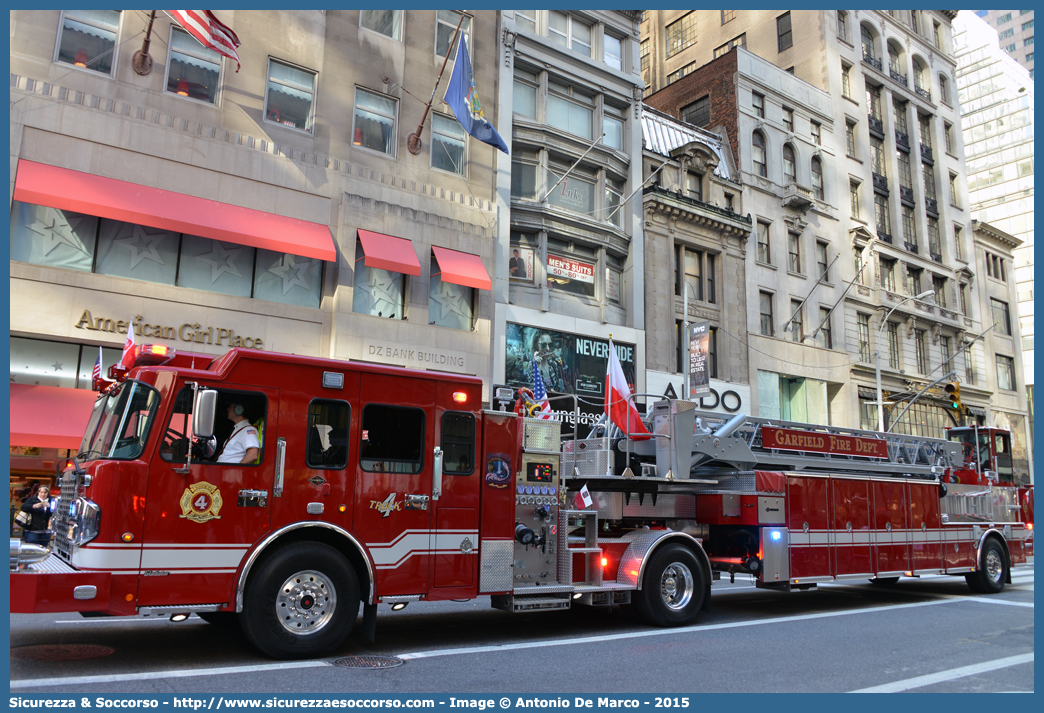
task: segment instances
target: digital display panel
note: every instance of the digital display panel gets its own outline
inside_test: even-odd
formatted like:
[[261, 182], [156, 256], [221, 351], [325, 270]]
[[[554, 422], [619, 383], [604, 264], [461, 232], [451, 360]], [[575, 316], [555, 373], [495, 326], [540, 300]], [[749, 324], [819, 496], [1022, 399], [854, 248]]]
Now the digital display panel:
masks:
[[535, 463], [531, 462], [527, 464], [527, 480], [530, 482], [552, 482], [552, 465], [548, 463]]

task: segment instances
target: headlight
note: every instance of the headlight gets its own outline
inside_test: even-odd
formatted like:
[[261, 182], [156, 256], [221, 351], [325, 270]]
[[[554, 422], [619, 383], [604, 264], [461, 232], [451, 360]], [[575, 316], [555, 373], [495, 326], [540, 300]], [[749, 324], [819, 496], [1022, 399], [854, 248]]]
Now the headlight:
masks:
[[79, 498], [70, 504], [70, 514], [73, 521], [70, 534], [70, 539], [74, 545], [82, 545], [92, 540], [98, 536], [100, 529], [100, 507], [92, 501], [85, 498]]

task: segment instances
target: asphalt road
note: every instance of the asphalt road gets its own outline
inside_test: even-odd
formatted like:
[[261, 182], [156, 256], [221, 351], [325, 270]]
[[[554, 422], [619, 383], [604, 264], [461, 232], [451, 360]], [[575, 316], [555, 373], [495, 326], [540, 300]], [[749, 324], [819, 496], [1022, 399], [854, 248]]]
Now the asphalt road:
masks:
[[[962, 578], [938, 577], [904, 580], [890, 588], [862, 583], [821, 585], [814, 591], [785, 593], [758, 590], [746, 581], [713, 583], [711, 612], [703, 614], [696, 625], [679, 629], [647, 628], [621, 607], [513, 615], [489, 608], [489, 598], [457, 603], [413, 603], [399, 613], [381, 606], [375, 645], [354, 634], [335, 657], [300, 663], [273, 662], [252, 649], [235, 628], [210, 625], [194, 616], [180, 623], [132, 618], [84, 618], [74, 615], [11, 615], [11, 693], [69, 693], [202, 694], [357, 693], [532, 694], [637, 692], [664, 695], [688, 692], [842, 692], [868, 689], [886, 692], [1033, 692], [1034, 572], [1032, 566], [1013, 570], [1013, 582], [998, 596], [973, 595]], [[113, 653], [83, 660], [38, 661], [21, 658], [39, 645], [110, 647]], [[404, 665], [378, 670], [336, 666], [337, 658], [363, 656], [400, 657]]]

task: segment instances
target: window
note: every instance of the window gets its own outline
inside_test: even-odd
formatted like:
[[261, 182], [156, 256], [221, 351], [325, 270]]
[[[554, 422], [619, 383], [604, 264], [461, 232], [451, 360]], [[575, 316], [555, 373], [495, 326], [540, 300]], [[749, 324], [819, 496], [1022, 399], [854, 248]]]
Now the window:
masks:
[[889, 236], [891, 235], [890, 220], [890, 216], [887, 197], [876, 192], [874, 195], [875, 219], [876, 228], [879, 234], [882, 233]]
[[951, 337], [947, 336], [940, 336], [941, 367], [945, 369], [947, 367], [953, 356], [951, 343]]
[[597, 249], [580, 244], [549, 237], [547, 241], [548, 256], [547, 260], [548, 288], [591, 298], [595, 297], [595, 264], [597, 257]]
[[602, 140], [605, 145], [619, 150], [623, 152], [624, 146], [624, 121], [622, 117], [626, 115], [626, 109], [620, 109], [605, 103], [603, 109], [603, 131], [605, 135]]
[[735, 10], [721, 10], [721, 24], [723, 25], [735, 19]]
[[998, 25], [1007, 23], [1007, 22], [1011, 21], [1012, 17], [1012, 13], [1008, 13], [997, 17], [996, 22]]
[[963, 232], [961, 226], [954, 224], [953, 228], [955, 249], [955, 257], [958, 259], [963, 260]]
[[902, 187], [912, 189], [912, 177], [909, 156], [906, 152], [898, 151], [896, 153], [899, 172], [899, 182]]
[[1024, 40], [1023, 45], [1024, 47], [1029, 46], [1033, 46], [1035, 37], [1031, 37]]
[[881, 287], [891, 292], [896, 292], [896, 285], [895, 274], [896, 260], [880, 258], [880, 270], [881, 268], [880, 283]]
[[856, 158], [856, 147], [855, 122], [846, 122], [846, 155], [853, 158]]
[[516, 67], [513, 84], [513, 113], [536, 121], [537, 115], [537, 95], [539, 87], [539, 80], [536, 75]]
[[905, 205], [901, 205], [902, 215], [903, 238], [905, 243], [905, 247], [912, 252], [917, 252], [918, 246], [915, 228], [915, 221], [913, 209]]
[[449, 475], [468, 475], [474, 472], [475, 460], [476, 427], [474, 416], [469, 413], [445, 411], [442, 416], [441, 433], [441, 447], [443, 454], [443, 473]]
[[811, 161], [811, 173], [813, 192], [815, 199], [821, 201], [825, 200], [821, 160], [817, 157], [813, 157]]
[[784, 184], [792, 183], [796, 182], [796, 165], [795, 156], [793, 148], [789, 143], [783, 146], [783, 178]]
[[678, 20], [666, 26], [667, 44], [667, 51], [666, 56], [670, 57], [695, 43], [697, 36], [696, 13], [690, 12]]
[[851, 84], [850, 79], [850, 67], [843, 63], [842, 64], [841, 78], [842, 82], [842, 95], [847, 98], [852, 98]]
[[867, 362], [871, 362], [870, 343], [870, 315], [863, 313], [857, 313], [858, 333], [858, 348], [860, 361]]
[[863, 260], [864, 250], [858, 247], [854, 249], [854, 263], [855, 283], [866, 285], [865, 270], [866, 263]]
[[641, 41], [640, 46], [640, 67], [643, 77], [647, 76], [647, 73], [651, 66], [650, 53], [650, 44], [648, 39], [646, 39]]
[[606, 64], [612, 68], [618, 70], [622, 70], [622, 42], [619, 38], [608, 33], [603, 33], [603, 59]]
[[758, 93], [754, 92], [752, 94], [752, 106], [755, 117], [765, 118], [764, 101], [764, 96]]
[[957, 183], [958, 175], [951, 172], [949, 177], [950, 197], [951, 205], [960, 208], [959, 191]]
[[788, 233], [788, 271], [800, 274], [802, 273], [801, 256], [801, 235], [794, 233]]
[[998, 39], [1003, 40], [1014, 36], [1014, 28], [1009, 28], [998, 33]]
[[924, 187], [925, 197], [934, 201], [936, 197], [934, 174], [934, 169], [930, 164], [922, 163], [922, 176]]
[[791, 309], [792, 317], [790, 325], [791, 337], [791, 341], [799, 343], [803, 342], [804, 338], [804, 327], [802, 313], [802, 300], [791, 300]]
[[850, 210], [853, 218], [858, 218], [860, 214], [859, 187], [859, 183], [850, 180]]
[[1015, 370], [1014, 359], [1011, 357], [996, 355], [997, 365], [997, 381], [998, 389], [1012, 391], [1016, 390]]
[[938, 220], [929, 216], [927, 221], [928, 231], [928, 240], [930, 257], [937, 262], [941, 262], [941, 250], [938, 226]]
[[265, 120], [293, 128], [312, 131], [315, 73], [294, 67], [278, 61], [270, 59], [265, 106]]
[[[223, 453], [236, 425], [231, 416], [231, 406], [237, 405], [243, 408], [236, 412], [236, 418], [245, 417], [248, 427], [253, 426], [253, 436], [257, 438], [258, 446], [247, 445], [251, 448], [260, 448], [255, 461], [244, 464], [251, 466], [260, 464], [263, 459], [265, 440], [264, 427], [267, 409], [267, 400], [263, 394], [249, 391], [235, 391], [227, 389], [218, 389], [214, 423], [214, 441], [218, 445], [213, 455], [203, 458], [198, 445], [193, 447], [192, 459], [195, 464], [206, 460], [211, 466], [220, 460], [239, 463], [247, 454], [245, 449], [238, 452], [238, 458], [223, 458]], [[175, 397], [172, 413], [160, 446], [160, 455], [163, 461], [181, 463], [186, 462], [189, 446], [189, 436], [194, 404], [194, 392], [192, 386], [184, 386]], [[240, 448], [247, 444], [240, 440]]]
[[440, 57], [448, 56], [454, 60], [456, 56], [456, 43], [454, 39], [457, 29], [458, 23], [460, 23], [460, 36], [466, 37], [468, 47], [473, 53], [473, 45], [471, 33], [472, 18], [465, 15], [461, 22], [462, 13], [451, 10], [437, 10], [437, 14], [435, 46], [435, 54]]
[[819, 324], [815, 339], [816, 346], [827, 349], [832, 349], [832, 332], [829, 319], [830, 315], [830, 308], [819, 307]]
[[360, 241], [357, 241], [356, 250], [354, 292], [352, 312], [393, 319], [404, 319], [405, 274], [366, 266], [364, 252]]
[[919, 268], [915, 268], [907, 264], [907, 278], [906, 291], [909, 296], [914, 296], [920, 294], [922, 290], [921, 289], [923, 270]]
[[1027, 22], [1022, 24], [1021, 27], [1022, 31], [1025, 31], [1034, 27], [1034, 22], [1035, 21], [1031, 20]]
[[883, 141], [871, 135], [870, 142], [871, 151], [870, 153], [872, 172], [882, 177], [887, 177], [885, 151]]
[[64, 63], [110, 75], [113, 70], [117, 36], [121, 17], [121, 10], [68, 10], [62, 12], [62, 23], [60, 28], [55, 60]]
[[353, 145], [391, 155], [395, 155], [396, 125], [396, 115], [397, 105], [395, 99], [356, 87], [355, 100], [353, 138]]
[[816, 253], [817, 271], [819, 279], [825, 282], [829, 282], [828, 265], [827, 252], [828, 254], [828, 243], [817, 241], [816, 246]]
[[931, 133], [931, 116], [919, 115], [919, 134], [922, 145], [930, 149], [933, 147]]
[[839, 39], [846, 41], [848, 40], [847, 20], [847, 12], [843, 11], [836, 11], [837, 27], [837, 35]]
[[788, 12], [777, 18], [778, 51], [783, 52], [793, 46], [791, 23], [791, 14]]
[[702, 186], [703, 178], [702, 174], [690, 171], [686, 173], [686, 190], [689, 197], [698, 200], [703, 200]]
[[681, 284], [677, 284], [675, 292], [680, 295], [683, 289], [688, 290], [687, 298], [712, 303], [716, 303], [716, 255], [702, 251], [691, 250], [683, 246], [679, 246], [678, 260], [683, 267], [683, 276], [685, 287]]
[[593, 103], [593, 98], [583, 94], [572, 87], [550, 79], [548, 83], [549, 88], [547, 100], [547, 121], [550, 126], [590, 140], [592, 136], [592, 125], [594, 112]]
[[1025, 61], [1028, 62], [1033, 62], [1034, 60], [1034, 54], [1035, 53], [1031, 52], [1026, 54]]
[[945, 277], [937, 276], [933, 276], [932, 281], [932, 287], [936, 304], [941, 308], [946, 308], [948, 305], [945, 297], [947, 280]]
[[939, 77], [939, 83], [940, 101], [944, 104], [948, 105], [950, 104], [948, 79], [944, 75], [940, 74]]
[[363, 407], [360, 441], [360, 466], [364, 472], [416, 474], [421, 472], [424, 464], [425, 412], [420, 409], [370, 403]]
[[900, 369], [899, 327], [899, 324], [895, 322], [889, 322], [887, 325], [887, 332], [889, 355], [888, 361], [889, 367], [896, 370]]
[[621, 297], [620, 287], [623, 268], [623, 259], [613, 255], [606, 253], [606, 275], [605, 296], [608, 301], [619, 304]]
[[963, 283], [959, 287], [958, 292], [959, 296], [961, 313], [966, 316], [970, 316], [968, 310], [968, 285]]
[[724, 193], [725, 206], [726, 210], [730, 212], [734, 212], [734, 194], [728, 193]]
[[511, 195], [512, 199], [537, 200], [537, 171], [539, 163], [539, 154], [535, 152], [518, 150], [513, 151], [512, 162]]
[[465, 171], [467, 151], [467, 136], [462, 126], [454, 119], [433, 112], [432, 117], [431, 167], [465, 176]]
[[667, 80], [668, 83], [672, 83], [677, 81], [692, 72], [696, 69], [696, 62], [691, 62], [678, 70], [669, 74]]
[[976, 363], [975, 359], [974, 344], [965, 348], [964, 352], [965, 358], [965, 373], [966, 379], [969, 384], [974, 384], [976, 381]]
[[222, 63], [219, 53], [204, 47], [186, 32], [172, 26], [168, 51], [166, 91], [213, 104], [216, 100]]
[[992, 316], [997, 334], [1011, 336], [1012, 332], [1009, 308], [1009, 303], [991, 298], [991, 306]]
[[755, 131], [752, 136], [752, 155], [754, 171], [758, 176], [767, 177], [766, 149], [763, 135], [759, 131]]
[[771, 264], [771, 254], [769, 230], [770, 226], [767, 222], [757, 221], [757, 261], [767, 264]]
[[709, 95], [699, 99], [695, 102], [686, 106], [681, 109], [681, 119], [685, 122], [700, 127], [708, 127], [710, 124], [710, 106]]
[[900, 132], [905, 135], [908, 134], [907, 111], [907, 103], [897, 100], [893, 100], [893, 112], [896, 131]]
[[718, 378], [718, 359], [717, 336], [718, 328], [711, 327], [709, 331], [708, 348], [708, 369], [710, 378]]
[[610, 177], [606, 176], [605, 202], [604, 213], [607, 221], [612, 223], [618, 227], [622, 227], [622, 212], [619, 208], [621, 204], [623, 194], [624, 182]]
[[926, 340], [926, 335], [925, 330], [919, 329], [915, 329], [914, 339], [916, 362], [918, 373], [925, 376], [929, 371], [929, 367]]
[[361, 10], [360, 15], [360, 26], [362, 27], [398, 40], [402, 40], [402, 26], [403, 10]]
[[1005, 45], [1004, 48], [1003, 48], [1005, 52], [1012, 53], [1014, 52], [1016, 48], [1016, 44], [1014, 43], [1010, 43], [1012, 44]]
[[880, 87], [867, 85], [866, 89], [866, 93], [868, 112], [871, 117], [878, 120], [882, 120], [881, 95]]
[[309, 404], [306, 446], [306, 464], [309, 468], [338, 470], [345, 468], [347, 464], [351, 407], [347, 401], [316, 399]]
[[893, 77], [896, 75], [902, 75], [902, 67], [900, 63], [900, 57], [898, 51], [895, 46], [890, 43], [887, 45], [888, 63], [889, 69]]
[[876, 57], [873, 38], [869, 30], [866, 26], [861, 26], [861, 43], [862, 55], [864, 59], [875, 59]]
[[821, 123], [814, 121], [810, 121], [810, 131], [812, 139], [814, 144], [818, 145], [822, 145], [821, 134]]
[[546, 177], [548, 187], [555, 187], [547, 198], [548, 203], [552, 206], [588, 216], [593, 216], [595, 210], [596, 186], [596, 180], [594, 176], [581, 174], [576, 171], [566, 176], [566, 167], [556, 167], [548, 169]]
[[729, 42], [718, 47], [713, 52], [713, 58], [717, 58], [726, 54], [735, 47], [747, 48], [746, 34], [744, 33], [729, 41]]
[[794, 113], [792, 109], [785, 107], [784, 106], [782, 115], [783, 117], [783, 122], [785, 129], [789, 132], [794, 132]]
[[515, 10], [515, 22], [518, 26], [531, 32], [536, 33], [537, 29], [536, 20], [536, 10]]
[[563, 12], [552, 10], [548, 10], [548, 27], [549, 37], [553, 42], [585, 56], [591, 57], [591, 38], [592, 34], [590, 26]]
[[319, 307], [323, 261], [137, 225], [13, 201], [10, 223], [10, 260], [121, 277], [161, 284], [310, 307]]
[[939, 49], [943, 49], [942, 44], [942, 36], [941, 25], [937, 22], [933, 22], [933, 40], [935, 47]]
[[766, 336], [773, 336], [773, 294], [762, 291], [759, 294], [760, 324], [760, 334]]

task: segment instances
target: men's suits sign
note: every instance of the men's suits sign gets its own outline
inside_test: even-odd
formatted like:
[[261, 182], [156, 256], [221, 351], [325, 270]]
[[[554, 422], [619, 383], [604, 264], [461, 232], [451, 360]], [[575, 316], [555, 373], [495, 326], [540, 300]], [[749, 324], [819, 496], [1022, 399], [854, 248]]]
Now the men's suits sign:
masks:
[[710, 329], [710, 321], [702, 321], [689, 324], [689, 390], [688, 399], [696, 398], [710, 393], [709, 366], [708, 362]]

